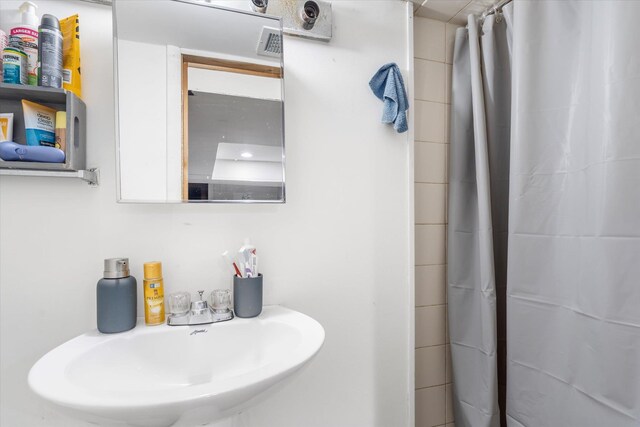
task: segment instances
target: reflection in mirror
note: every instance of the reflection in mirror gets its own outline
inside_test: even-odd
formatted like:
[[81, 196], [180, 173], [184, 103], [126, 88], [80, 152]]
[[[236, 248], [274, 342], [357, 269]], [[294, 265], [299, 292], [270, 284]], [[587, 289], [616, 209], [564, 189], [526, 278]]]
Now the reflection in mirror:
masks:
[[183, 145], [184, 169], [189, 173], [183, 173], [183, 198], [190, 200], [220, 200], [224, 201], [245, 200], [277, 201], [284, 198], [282, 103], [281, 70], [271, 67], [259, 67], [249, 63], [214, 61], [192, 56], [183, 56], [183, 73], [187, 75], [183, 89], [184, 100]]
[[177, 1], [113, 0], [116, 39], [118, 170], [118, 200], [127, 202], [285, 202], [284, 158], [284, 113], [281, 21], [275, 17], [221, 8], [203, 2]]

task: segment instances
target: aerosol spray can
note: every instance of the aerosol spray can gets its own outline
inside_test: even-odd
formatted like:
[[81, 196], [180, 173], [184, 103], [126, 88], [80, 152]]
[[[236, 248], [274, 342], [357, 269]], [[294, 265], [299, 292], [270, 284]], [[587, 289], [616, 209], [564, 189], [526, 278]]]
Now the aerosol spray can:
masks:
[[54, 15], [44, 14], [41, 20], [41, 24], [39, 27], [39, 47], [38, 57], [39, 61], [38, 74], [38, 85], [47, 87], [62, 88], [63, 41], [63, 37], [60, 28], [59, 20]]
[[145, 320], [146, 325], [156, 325], [163, 324], [165, 320], [164, 293], [164, 289], [162, 273], [162, 266], [161, 262], [148, 262], [143, 265], [144, 275], [143, 287], [144, 291], [144, 298]]

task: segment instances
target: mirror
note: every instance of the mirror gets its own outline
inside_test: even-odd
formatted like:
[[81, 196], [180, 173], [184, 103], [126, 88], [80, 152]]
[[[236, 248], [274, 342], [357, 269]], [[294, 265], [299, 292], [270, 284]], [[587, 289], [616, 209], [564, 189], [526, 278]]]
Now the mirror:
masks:
[[284, 147], [284, 108], [281, 21], [274, 17], [218, 7], [209, 3], [184, 1], [113, 0], [116, 72], [118, 183], [118, 200], [126, 202], [198, 202], [281, 203], [285, 202]]

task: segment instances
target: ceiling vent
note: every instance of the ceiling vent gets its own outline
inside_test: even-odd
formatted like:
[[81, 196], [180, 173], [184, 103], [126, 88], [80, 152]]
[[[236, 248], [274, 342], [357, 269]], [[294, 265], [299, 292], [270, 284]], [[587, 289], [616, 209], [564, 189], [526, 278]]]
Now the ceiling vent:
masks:
[[273, 28], [267, 27], [263, 27], [261, 35], [259, 41], [257, 49], [257, 54], [265, 56], [278, 57], [282, 56], [282, 36], [280, 30]]

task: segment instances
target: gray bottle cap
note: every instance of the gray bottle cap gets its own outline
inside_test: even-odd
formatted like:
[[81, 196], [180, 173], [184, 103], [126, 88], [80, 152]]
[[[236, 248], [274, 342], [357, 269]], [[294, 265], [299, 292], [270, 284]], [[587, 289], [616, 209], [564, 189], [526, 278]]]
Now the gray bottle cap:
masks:
[[41, 23], [40, 26], [46, 27], [50, 27], [59, 30], [60, 28], [59, 22], [58, 18], [52, 15], [48, 14], [44, 14], [41, 19]]
[[130, 276], [129, 262], [128, 258], [113, 258], [109, 259], [104, 259], [104, 278], [110, 278], [112, 279], [128, 277]]

